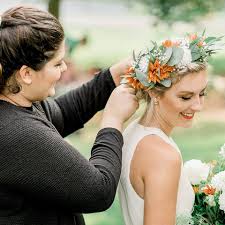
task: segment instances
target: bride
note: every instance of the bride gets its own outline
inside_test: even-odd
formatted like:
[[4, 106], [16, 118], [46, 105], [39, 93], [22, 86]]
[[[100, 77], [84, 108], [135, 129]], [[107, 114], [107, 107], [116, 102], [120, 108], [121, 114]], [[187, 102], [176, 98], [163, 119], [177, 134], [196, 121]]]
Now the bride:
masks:
[[128, 125], [124, 132], [124, 142], [122, 168], [122, 172], [119, 184], [119, 197], [124, 219], [126, 225], [175, 225], [177, 217], [184, 215], [188, 216], [191, 215], [194, 202], [194, 192], [190, 183], [182, 168], [183, 166], [182, 157], [178, 147], [171, 137], [171, 133], [175, 127], [183, 127], [187, 128], [191, 126], [196, 113], [202, 110], [207, 84], [206, 58], [215, 51], [219, 38], [211, 39], [195, 35], [188, 35], [187, 37], [173, 41], [169, 40], [164, 41], [159, 47], [155, 42], [153, 47], [145, 52], [141, 52], [134, 60], [134, 65], [125, 76], [124, 81], [130, 84], [137, 90], [137, 94], [141, 93], [143, 97], [147, 102], [147, 106], [145, 114]]

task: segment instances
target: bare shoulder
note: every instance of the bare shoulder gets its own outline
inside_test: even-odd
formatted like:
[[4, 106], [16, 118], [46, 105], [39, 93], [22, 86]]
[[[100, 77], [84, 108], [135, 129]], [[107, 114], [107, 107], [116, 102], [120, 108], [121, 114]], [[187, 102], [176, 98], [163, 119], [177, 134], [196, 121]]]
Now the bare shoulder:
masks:
[[139, 142], [136, 148], [135, 153], [133, 158], [133, 162], [134, 164], [138, 163], [140, 173], [145, 174], [147, 171], [149, 174], [150, 168], [152, 172], [153, 171], [165, 170], [169, 168], [173, 171], [179, 169], [181, 165], [182, 160], [181, 159], [180, 153], [171, 145], [165, 142], [163, 139], [156, 135], [147, 135]]
[[130, 180], [133, 187], [136, 192], [140, 197], [144, 198], [145, 192], [149, 188], [146, 188], [150, 185], [152, 190], [156, 185], [155, 189], [159, 189], [159, 186], [164, 187], [170, 184], [176, 184], [179, 179], [181, 168], [181, 162], [182, 162], [180, 154], [174, 147], [167, 143], [162, 139], [158, 136], [154, 135], [148, 135], [143, 138], [137, 145], [131, 162], [130, 173]]

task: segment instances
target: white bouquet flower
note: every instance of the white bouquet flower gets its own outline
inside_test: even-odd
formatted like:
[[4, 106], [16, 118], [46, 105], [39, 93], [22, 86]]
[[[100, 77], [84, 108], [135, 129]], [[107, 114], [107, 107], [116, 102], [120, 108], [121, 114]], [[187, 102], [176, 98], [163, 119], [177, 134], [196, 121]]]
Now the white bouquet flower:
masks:
[[[210, 162], [211, 166], [202, 162], [199, 160], [191, 160], [185, 163], [184, 166], [185, 172], [188, 176], [193, 187], [195, 194], [195, 199], [194, 208], [192, 214], [192, 220], [194, 223], [194, 225], [225, 225], [225, 157], [219, 157], [218, 161], [214, 160]], [[224, 144], [221, 149], [220, 154], [221, 156], [221, 151], [224, 151]]]
[[211, 184], [215, 189], [216, 187], [217, 191], [221, 191], [224, 190], [225, 192], [225, 171], [223, 171], [218, 173], [212, 178], [211, 183]]
[[190, 160], [186, 162], [185, 161], [184, 167], [184, 171], [187, 175], [192, 185], [196, 185], [200, 184], [201, 181], [203, 181], [207, 180], [208, 174], [209, 176], [210, 166], [205, 163], [204, 164], [201, 160], [197, 160], [193, 159], [194, 160]]

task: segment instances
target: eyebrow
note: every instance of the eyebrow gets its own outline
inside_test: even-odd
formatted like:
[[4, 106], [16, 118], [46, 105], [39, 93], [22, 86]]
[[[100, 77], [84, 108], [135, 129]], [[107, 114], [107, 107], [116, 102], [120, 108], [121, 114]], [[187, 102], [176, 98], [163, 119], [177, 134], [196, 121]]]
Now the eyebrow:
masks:
[[[194, 94], [194, 92], [186, 91], [183, 91], [179, 92], [179, 94]], [[206, 91], [204, 90], [208, 87], [205, 87], [205, 88], [201, 90], [201, 92]]]

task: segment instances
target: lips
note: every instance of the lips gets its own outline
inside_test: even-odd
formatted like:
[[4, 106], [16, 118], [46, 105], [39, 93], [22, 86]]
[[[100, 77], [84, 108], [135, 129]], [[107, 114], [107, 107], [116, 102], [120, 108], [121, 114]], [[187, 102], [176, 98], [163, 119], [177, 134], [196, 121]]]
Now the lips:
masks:
[[183, 118], [190, 120], [194, 117], [194, 114], [192, 113], [179, 113], [181, 114]]

